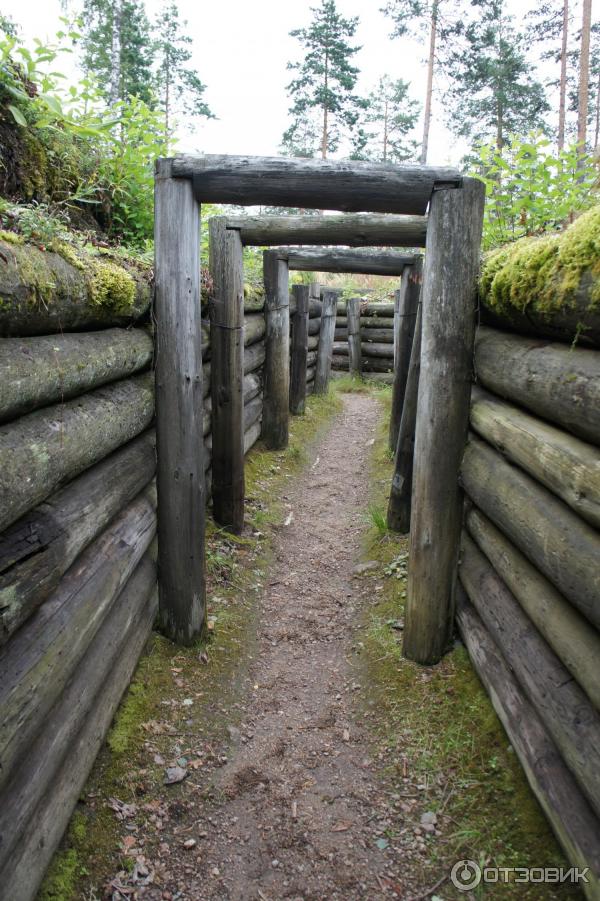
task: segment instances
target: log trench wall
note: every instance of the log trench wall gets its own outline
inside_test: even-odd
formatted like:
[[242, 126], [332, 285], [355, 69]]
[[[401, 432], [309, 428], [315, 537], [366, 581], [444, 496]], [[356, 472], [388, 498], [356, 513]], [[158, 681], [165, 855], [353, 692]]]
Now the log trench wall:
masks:
[[[360, 332], [361, 370], [366, 373], [378, 373], [382, 379], [392, 379], [394, 367], [394, 304], [382, 302], [360, 302]], [[346, 300], [338, 300], [335, 334], [333, 349], [332, 366], [334, 370], [345, 372], [349, 371], [349, 350], [347, 304]]]
[[465, 496], [456, 614], [459, 629], [475, 666], [518, 755], [532, 787], [572, 865], [590, 868], [589, 883], [583, 887], [589, 899], [600, 897], [600, 350], [576, 347], [481, 327], [477, 332], [474, 361], [476, 381], [471, 398], [469, 439], [464, 455], [460, 477]]
[[[0, 885], [11, 901], [31, 901], [64, 831], [158, 614], [157, 553], [156, 442], [154, 428], [154, 365], [156, 350], [147, 305], [136, 323], [103, 314], [102, 323], [87, 315], [88, 298], [81, 294], [60, 301], [69, 314], [57, 324], [43, 311], [45, 329], [62, 327], [62, 332], [40, 334], [35, 304], [19, 308], [17, 318], [0, 317], [0, 735]], [[265, 350], [265, 311], [255, 306], [244, 314], [243, 429], [246, 454], [261, 435]], [[207, 499], [210, 495], [212, 431], [210, 324], [202, 311], [203, 426]], [[309, 367], [306, 378], [311, 386], [318, 335], [318, 303], [311, 302]], [[67, 331], [82, 324], [97, 331]]]

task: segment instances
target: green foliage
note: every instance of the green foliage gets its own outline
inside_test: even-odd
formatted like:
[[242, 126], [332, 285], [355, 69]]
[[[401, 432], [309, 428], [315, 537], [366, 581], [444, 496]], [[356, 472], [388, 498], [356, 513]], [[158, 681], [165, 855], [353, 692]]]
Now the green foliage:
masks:
[[576, 147], [570, 147], [557, 154], [551, 152], [549, 140], [540, 134], [533, 134], [526, 140], [511, 136], [501, 154], [493, 143], [481, 146], [473, 172], [485, 182], [487, 195], [484, 224], [483, 247], [487, 250], [524, 236], [539, 234], [559, 228], [571, 221], [574, 215], [592, 206], [595, 201], [594, 189], [598, 178], [598, 171], [594, 160], [588, 156], [581, 157]]
[[414, 128], [419, 115], [419, 104], [409, 97], [408, 92], [410, 85], [401, 79], [393, 81], [386, 75], [379, 79], [377, 86], [368, 96], [364, 113], [359, 121], [352, 158], [357, 159], [397, 163], [415, 157], [417, 142], [408, 138], [408, 133]]
[[359, 112], [365, 103], [353, 92], [359, 71], [350, 61], [360, 48], [349, 43], [356, 31], [358, 18], [343, 18], [339, 13], [334, 0], [322, 0], [319, 7], [311, 8], [313, 19], [309, 27], [293, 30], [289, 35], [299, 39], [304, 52], [301, 62], [288, 63], [288, 68], [298, 74], [287, 86], [288, 94], [294, 99], [289, 111], [293, 121], [283, 136], [283, 148], [292, 155], [312, 157], [319, 151], [323, 158], [338, 148], [344, 128], [351, 128], [356, 124]]
[[482, 296], [490, 307], [500, 309], [515, 308], [522, 311], [529, 307], [550, 315], [554, 311], [573, 304], [576, 293], [585, 274], [591, 272], [594, 279], [590, 297], [590, 307], [600, 304], [600, 205], [581, 215], [565, 232], [534, 238], [526, 238], [498, 250], [488, 256], [483, 266], [480, 281], [480, 289]]

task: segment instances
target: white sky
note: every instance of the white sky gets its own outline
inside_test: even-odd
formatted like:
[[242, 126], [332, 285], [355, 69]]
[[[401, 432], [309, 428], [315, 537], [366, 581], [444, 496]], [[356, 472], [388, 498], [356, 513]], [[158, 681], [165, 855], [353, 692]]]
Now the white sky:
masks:
[[[215, 0], [200, 4], [195, 0], [178, 0], [182, 18], [188, 19], [188, 33], [193, 39], [193, 61], [201, 78], [207, 85], [206, 100], [219, 120], [199, 123], [197, 130], [189, 133], [183, 127], [177, 150], [238, 154], [276, 155], [287, 120], [288, 98], [284, 88], [291, 78], [285, 63], [299, 58], [299, 43], [289, 36], [289, 30], [309, 24], [311, 7], [317, 0]], [[338, 0], [338, 8], [343, 15], [361, 17], [355, 41], [363, 47], [355, 59], [361, 73], [358, 89], [366, 93], [382, 74], [411, 81], [411, 95], [422, 102], [425, 84], [424, 45], [406, 38], [390, 40], [391, 23], [379, 10], [384, 0]], [[27, 41], [34, 37], [52, 40], [60, 12], [59, 0], [0, 0], [2, 10], [19, 24]], [[467, 149], [444, 128], [440, 101], [435, 100], [429, 158], [431, 164], [456, 164]], [[509, 0], [509, 7], [519, 21], [536, 0]], [[151, 17], [159, 8], [160, 0], [147, 0], [146, 7]], [[419, 125], [417, 138], [422, 137]]]

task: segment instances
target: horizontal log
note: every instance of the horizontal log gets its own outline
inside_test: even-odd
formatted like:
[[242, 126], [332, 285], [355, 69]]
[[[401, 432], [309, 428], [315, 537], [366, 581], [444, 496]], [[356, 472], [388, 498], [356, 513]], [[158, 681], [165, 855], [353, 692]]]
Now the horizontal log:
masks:
[[362, 367], [364, 372], [378, 372], [382, 373], [393, 372], [394, 367], [393, 358], [377, 357], [370, 357], [363, 348], [362, 355]]
[[589, 883], [581, 885], [588, 898], [594, 901], [600, 896], [600, 832], [598, 820], [569, 770], [531, 703], [527, 700], [493, 640], [460, 586], [457, 595], [457, 618], [460, 631], [474, 666], [504, 727], [534, 793], [568, 859], [573, 866], [590, 868]]
[[247, 431], [261, 418], [263, 410], [263, 396], [261, 394], [244, 405], [243, 420], [244, 431]]
[[362, 345], [362, 351], [364, 355], [373, 358], [389, 358], [393, 366], [394, 351], [394, 347], [393, 343], [364, 342]]
[[309, 335], [308, 340], [308, 349], [309, 351], [318, 349], [319, 338], [318, 334], [316, 335]]
[[313, 381], [315, 376], [316, 366], [311, 366], [313, 367], [307, 367], [306, 375], [306, 379], [307, 383], [311, 382]]
[[335, 369], [347, 371], [349, 370], [349, 356], [343, 356], [335, 353], [332, 357], [332, 369]]
[[467, 511], [466, 522], [469, 533], [540, 633], [580, 685], [596, 708], [600, 711], [600, 669], [597, 662], [600, 658], [600, 635], [589, 623], [484, 515], [479, 509], [473, 507]]
[[321, 317], [317, 318], [309, 319], [308, 326], [308, 332], [309, 336], [319, 335], [321, 327]]
[[227, 218], [227, 227], [239, 230], [243, 244], [249, 246], [268, 246], [284, 244], [344, 245], [358, 247], [364, 246], [425, 247], [427, 219], [423, 216], [305, 215], [291, 216], [236, 216]]
[[307, 355], [307, 367], [311, 367], [316, 365], [317, 356], [317, 352], [315, 351], [310, 351]]
[[244, 345], [248, 346], [263, 338], [266, 331], [266, 320], [263, 312], [244, 314]]
[[349, 354], [348, 341], [334, 341], [333, 346], [333, 354], [340, 356], [348, 356]]
[[98, 332], [0, 340], [0, 422], [4, 422], [54, 402], [66, 400], [99, 386], [125, 377], [147, 367], [153, 358], [153, 343], [149, 333], [140, 329], [109, 329]]
[[131, 642], [138, 649], [133, 629], [141, 630], [141, 635], [147, 638], [156, 608], [156, 577], [155, 550], [150, 547], [119, 595], [109, 615], [104, 619], [68, 685], [49, 715], [40, 725], [40, 730], [12, 771], [10, 782], [3, 793], [0, 808], [0, 872], [4, 872], [27, 832], [36, 829], [34, 816], [37, 805], [49, 793], [69, 748], [75, 744], [88, 715], [95, 713], [98, 698], [120, 658], [129, 655]]
[[154, 486], [144, 490], [79, 557], [48, 599], [0, 651], [0, 708], [4, 712], [0, 726], [0, 786], [6, 783], [15, 764], [24, 754], [53, 705], [59, 698], [94, 636], [156, 534], [156, 494]]
[[262, 367], [264, 363], [266, 353], [264, 340], [261, 340], [244, 349], [244, 376]]
[[590, 349], [567, 347], [540, 339], [536, 340], [504, 333], [488, 328], [481, 328], [477, 332], [475, 346], [475, 368], [478, 380], [489, 390], [521, 405], [549, 421], [559, 425], [587, 441], [600, 445], [600, 353]]
[[150, 271], [100, 257], [82, 257], [80, 265], [74, 265], [59, 253], [42, 250], [34, 244], [9, 244], [0, 240], [0, 337], [31, 336], [127, 325], [146, 316], [149, 310], [151, 299]]
[[310, 160], [289, 158], [213, 155], [178, 155], [173, 159], [172, 170], [174, 177], [193, 178], [195, 195], [200, 202], [230, 203], [244, 206], [265, 205], [338, 210], [349, 212], [376, 212], [424, 215], [435, 187], [461, 187], [462, 178], [457, 169], [411, 165], [396, 166], [385, 164], [348, 161]]
[[336, 317], [336, 328], [348, 328], [348, 323], [347, 317], [345, 314], [341, 316], [338, 314]]
[[460, 580], [477, 612], [560, 751], [564, 759], [596, 813], [600, 816], [600, 716], [586, 695], [538, 631], [484, 555], [467, 534], [463, 532], [461, 544]]
[[279, 248], [277, 252], [280, 258], [288, 262], [289, 269], [295, 271], [356, 273], [396, 276], [401, 275], [404, 267], [413, 263], [415, 258], [414, 254], [401, 253], [396, 251], [344, 250], [312, 248], [295, 249], [291, 248]]
[[[321, 317], [322, 305], [322, 300], [317, 300], [311, 297], [309, 301], [309, 319]], [[294, 294], [291, 292], [289, 306], [290, 318], [296, 311], [296, 300]]]
[[46, 792], [40, 799], [26, 829], [3, 871], [4, 886], [10, 886], [9, 896], [12, 901], [31, 901], [58, 846], [109, 728], [124, 692], [130, 682], [140, 655], [148, 638], [158, 607], [157, 594], [154, 584], [154, 575], [144, 563], [142, 569], [138, 568], [122, 592], [133, 607], [139, 605], [139, 595], [149, 594], [139, 616], [130, 627], [120, 653], [116, 656], [103, 685], [90, 706], [81, 727], [75, 731], [72, 742], [59, 745], [64, 755]]
[[147, 428], [153, 418], [154, 404], [153, 380], [150, 373], [127, 379], [95, 390], [76, 399], [40, 410], [0, 427], [0, 531], [43, 501], [62, 485]]
[[393, 302], [382, 301], [378, 302], [373, 301], [365, 304], [362, 311], [367, 319], [371, 317], [377, 318], [381, 317], [385, 320], [391, 320], [388, 327], [393, 328], [394, 306]]
[[154, 432], [149, 432], [132, 441], [92, 467], [0, 534], [0, 645], [5, 644], [10, 635], [25, 622], [56, 587], [64, 574], [88, 544], [98, 536], [118, 512], [124, 509], [154, 476], [156, 465]]
[[495, 397], [475, 388], [472, 394], [470, 421], [474, 430], [489, 443], [567, 503], [576, 513], [594, 526], [600, 529], [600, 449], [533, 417], [519, 409]]
[[473, 501], [512, 542], [555, 586], [576, 607], [598, 628], [600, 628], [600, 567], [596, 564], [600, 557], [600, 534], [571, 511], [569, 507], [526, 474], [506, 461], [494, 449], [473, 437], [466, 447], [461, 470], [461, 482], [466, 492]]
[[248, 454], [249, 452], [259, 439], [261, 436], [261, 425], [260, 421], [256, 421], [244, 434], [244, 455]]
[[373, 328], [382, 329], [387, 328], [393, 331], [394, 325], [393, 315], [391, 316], [381, 313], [361, 315], [360, 321], [361, 329], [368, 329]]
[[361, 328], [360, 334], [362, 342], [370, 344], [374, 342], [393, 345], [394, 341], [394, 332], [393, 328], [370, 328]]
[[210, 394], [211, 390], [211, 366], [210, 362], [205, 362], [202, 367], [203, 373], [203, 398], [205, 398]]
[[334, 343], [339, 342], [346, 342], [348, 338], [348, 328], [336, 328], [334, 334]]

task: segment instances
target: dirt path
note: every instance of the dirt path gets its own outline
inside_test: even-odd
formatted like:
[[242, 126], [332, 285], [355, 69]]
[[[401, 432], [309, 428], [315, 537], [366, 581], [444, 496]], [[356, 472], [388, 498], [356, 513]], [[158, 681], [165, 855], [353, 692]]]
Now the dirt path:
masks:
[[364, 394], [345, 395], [344, 409], [316, 450], [313, 464], [293, 485], [286, 500], [293, 518], [276, 540], [276, 561], [263, 602], [258, 655], [251, 671], [245, 716], [239, 729], [231, 729], [233, 745], [229, 763], [219, 771], [217, 786], [224, 799], [210, 819], [210, 831], [203, 844], [201, 870], [191, 879], [185, 898], [199, 899], [316, 899], [374, 899], [386, 896], [381, 880], [386, 874], [388, 855], [375, 844], [386, 825], [377, 821], [385, 815], [381, 785], [372, 776], [366, 740], [353, 717], [354, 695], [358, 688], [349, 658], [355, 603], [353, 569], [359, 559], [361, 535], [368, 498], [368, 458], [378, 417], [377, 401]]

